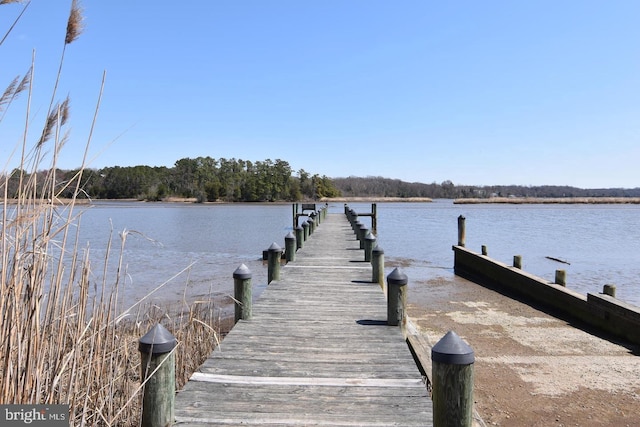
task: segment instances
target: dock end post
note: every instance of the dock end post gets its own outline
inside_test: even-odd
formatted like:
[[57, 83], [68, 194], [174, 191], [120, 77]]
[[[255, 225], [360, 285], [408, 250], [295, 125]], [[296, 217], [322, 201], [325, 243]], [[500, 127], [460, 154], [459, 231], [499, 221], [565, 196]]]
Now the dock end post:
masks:
[[432, 361], [432, 389], [433, 411], [433, 427], [453, 426], [472, 427], [473, 418], [474, 359], [474, 350], [453, 331], [449, 331], [432, 349], [431, 355]]
[[174, 423], [175, 400], [176, 387], [175, 376], [175, 354], [174, 350], [177, 344], [176, 338], [164, 327], [158, 323], [143, 336], [139, 340], [139, 349], [141, 357], [141, 379], [144, 385], [142, 416], [142, 426], [145, 427], [170, 425]]

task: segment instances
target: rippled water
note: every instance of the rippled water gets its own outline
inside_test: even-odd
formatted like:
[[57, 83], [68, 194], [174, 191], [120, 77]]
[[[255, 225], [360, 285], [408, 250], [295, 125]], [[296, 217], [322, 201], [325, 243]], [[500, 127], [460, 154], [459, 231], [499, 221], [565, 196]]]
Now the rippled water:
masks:
[[[556, 268], [567, 270], [567, 286], [581, 293], [601, 292], [603, 284], [616, 284], [618, 298], [640, 306], [640, 205], [453, 205], [450, 200], [438, 200], [431, 203], [378, 203], [378, 243], [384, 250], [388, 270], [398, 265], [407, 274], [414, 292], [420, 292], [422, 284], [432, 277], [453, 275], [453, 246], [457, 241], [457, 217], [462, 214], [466, 219], [466, 247], [479, 253], [485, 244], [492, 258], [511, 264], [514, 254], [523, 256], [523, 270], [553, 281]], [[267, 271], [261, 260], [262, 251], [274, 242], [284, 246], [284, 237], [292, 228], [292, 209], [290, 205], [266, 204], [198, 205], [138, 203], [98, 203], [84, 212], [81, 227], [81, 248], [89, 243], [94, 264], [99, 265], [105, 257], [107, 244], [111, 231], [114, 253], [121, 242], [120, 234], [127, 229], [124, 255], [127, 271], [124, 293], [131, 301], [139, 298], [178, 273], [178, 276], [156, 293], [156, 300], [175, 301], [184, 297], [191, 299], [210, 294], [232, 294], [233, 285], [232, 273], [242, 262], [251, 269], [256, 293], [266, 285]], [[370, 212], [371, 204], [350, 204], [358, 212]], [[343, 203], [330, 204], [330, 212], [343, 212]], [[94, 267], [94, 280], [100, 280], [101, 268]], [[565, 260], [571, 264], [563, 264], [549, 260], [547, 256]], [[112, 254], [111, 271], [115, 268], [115, 260]]]
[[[441, 274], [452, 274], [453, 258], [451, 246], [457, 243], [457, 217], [462, 214], [466, 219], [466, 248], [480, 253], [482, 245], [486, 245], [490, 257], [511, 265], [514, 255], [522, 255], [524, 270], [548, 280], [554, 280], [556, 268], [566, 270], [568, 287], [584, 294], [601, 292], [604, 284], [616, 284], [618, 298], [640, 306], [640, 205], [453, 205], [451, 201], [445, 200], [426, 204], [378, 204], [379, 243], [385, 251], [385, 258], [402, 257], [414, 260], [408, 268], [416, 273], [415, 281]], [[570, 263], [561, 263], [546, 258], [553, 257]], [[370, 206], [362, 205], [362, 209], [370, 211]]]

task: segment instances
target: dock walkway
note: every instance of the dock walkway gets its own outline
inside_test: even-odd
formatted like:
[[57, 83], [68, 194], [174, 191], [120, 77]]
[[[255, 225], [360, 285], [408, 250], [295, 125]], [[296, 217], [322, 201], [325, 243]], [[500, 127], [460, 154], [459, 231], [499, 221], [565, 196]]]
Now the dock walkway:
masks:
[[254, 304], [252, 319], [237, 324], [176, 397], [176, 426], [219, 425], [432, 426], [431, 401], [422, 378], [399, 328], [386, 325], [386, 299], [379, 285], [371, 282], [371, 264], [363, 262], [363, 254], [346, 218], [340, 214], [327, 214], [326, 218], [296, 254], [296, 259], [282, 268], [279, 280], [272, 281]]

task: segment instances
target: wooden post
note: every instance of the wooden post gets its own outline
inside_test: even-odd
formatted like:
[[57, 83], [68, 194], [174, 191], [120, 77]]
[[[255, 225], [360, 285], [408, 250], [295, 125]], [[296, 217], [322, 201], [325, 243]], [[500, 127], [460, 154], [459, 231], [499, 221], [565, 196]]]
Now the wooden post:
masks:
[[350, 223], [351, 223], [352, 230], [357, 233], [357, 231], [359, 227], [360, 222], [356, 213], [352, 210], [350, 210], [351, 215], [351, 219]]
[[315, 218], [315, 214], [313, 211], [309, 216], [308, 222], [309, 224], [309, 233], [310, 235], [314, 233], [312, 232], [315, 232], [316, 224]]
[[294, 203], [296, 204], [292, 204], [293, 223], [293, 227], [294, 229], [298, 226], [297, 221], [298, 223], [298, 210], [299, 206], [298, 203]]
[[280, 261], [282, 254], [282, 248], [274, 242], [268, 249], [268, 283], [270, 283], [274, 280], [278, 280], [280, 277]]
[[365, 242], [365, 238], [369, 230], [367, 226], [363, 224], [361, 224], [359, 230], [358, 238], [359, 240], [359, 247], [360, 249], [364, 249]]
[[370, 232], [368, 232], [365, 238], [364, 253], [364, 261], [367, 262], [371, 262], [372, 256], [372, 252], [373, 248], [375, 245], [376, 241], [376, 237]]
[[358, 234], [360, 229], [361, 222], [359, 220], [355, 220], [352, 224], [352, 229], [355, 234], [356, 234], [356, 238], [358, 238]]
[[520, 255], [515, 255], [513, 258], [513, 265], [515, 268], [522, 269], [522, 256]]
[[158, 323], [143, 336], [139, 340], [139, 349], [141, 357], [141, 376], [144, 386], [143, 396], [142, 419], [141, 425], [145, 427], [168, 426], [174, 423], [175, 395], [176, 391], [175, 378], [175, 354], [174, 349], [177, 344], [177, 340], [168, 330]]
[[372, 258], [371, 262], [372, 266], [372, 283], [378, 283], [384, 289], [384, 250], [376, 244], [372, 251]]
[[555, 273], [555, 283], [562, 286], [566, 286], [566, 271], [564, 270], [556, 270]]
[[486, 245], [482, 245], [481, 249], [482, 255], [487, 256], [488, 254], [488, 250]]
[[409, 282], [407, 276], [399, 271], [396, 267], [387, 277], [387, 324], [391, 326], [404, 325], [404, 316], [406, 300], [406, 284]]
[[376, 203], [372, 203], [372, 232], [375, 234], [377, 234], [377, 205]]
[[296, 249], [299, 249], [303, 247], [304, 237], [304, 231], [303, 227], [299, 225], [295, 228], [296, 234]]
[[605, 284], [603, 288], [603, 294], [608, 295], [615, 298], [616, 296], [616, 286], [612, 284]]
[[286, 262], [290, 262], [295, 260], [296, 244], [296, 239], [295, 235], [291, 232], [289, 232], [285, 237], [285, 252]]
[[434, 427], [454, 426], [459, 427], [471, 427], [473, 420], [473, 409], [474, 365], [475, 358], [473, 350], [454, 331], [449, 331], [432, 349], [431, 353], [432, 363], [432, 383], [433, 423]]
[[240, 320], [248, 320], [252, 318], [252, 274], [248, 267], [244, 264], [242, 264], [233, 272], [234, 284], [235, 312], [235, 320], [236, 324]]
[[458, 246], [462, 246], [463, 247], [465, 246], [466, 234], [466, 224], [465, 217], [461, 215], [458, 218]]
[[302, 225], [304, 234], [304, 241], [308, 240], [309, 236], [309, 228], [310, 226], [308, 222], [306, 221], [304, 221]]

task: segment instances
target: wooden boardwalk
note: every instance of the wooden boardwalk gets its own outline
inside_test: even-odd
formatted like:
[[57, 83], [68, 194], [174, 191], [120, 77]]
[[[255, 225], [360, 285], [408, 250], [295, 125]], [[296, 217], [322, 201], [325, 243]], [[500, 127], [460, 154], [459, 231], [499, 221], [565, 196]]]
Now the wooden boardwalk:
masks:
[[371, 283], [371, 265], [362, 261], [364, 256], [344, 214], [329, 214], [296, 254], [296, 259], [282, 268], [280, 279], [271, 283], [253, 306], [253, 318], [249, 321], [240, 321], [176, 396], [176, 424], [182, 426], [209, 425], [265, 425], [398, 426], [432, 426], [431, 400], [399, 327], [386, 326], [386, 299], [378, 284]]

